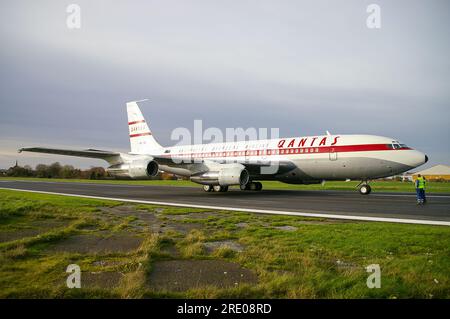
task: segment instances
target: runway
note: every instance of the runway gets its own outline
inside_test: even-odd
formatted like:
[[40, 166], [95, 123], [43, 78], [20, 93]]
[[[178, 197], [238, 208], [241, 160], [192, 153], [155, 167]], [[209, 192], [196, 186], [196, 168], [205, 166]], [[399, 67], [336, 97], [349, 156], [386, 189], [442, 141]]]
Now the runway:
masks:
[[367, 196], [363, 196], [356, 192], [342, 191], [271, 190], [265, 190], [258, 192], [233, 189], [224, 193], [206, 193], [199, 187], [150, 186], [110, 184], [99, 184], [67, 182], [13, 181], [0, 181], [0, 188], [33, 191], [106, 198], [117, 200], [179, 206], [215, 209], [236, 210], [259, 213], [278, 214], [357, 220], [380, 221], [440, 225], [450, 226], [450, 194], [438, 194], [428, 195], [428, 204], [424, 206], [417, 206], [414, 193], [377, 193], [375, 188], [373, 193]]

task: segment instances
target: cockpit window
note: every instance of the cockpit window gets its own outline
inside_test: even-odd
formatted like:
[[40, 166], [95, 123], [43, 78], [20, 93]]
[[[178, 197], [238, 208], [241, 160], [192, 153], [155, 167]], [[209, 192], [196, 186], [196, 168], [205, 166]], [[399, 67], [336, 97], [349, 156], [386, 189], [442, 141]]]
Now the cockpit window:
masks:
[[407, 148], [407, 145], [405, 144], [403, 144], [397, 141], [393, 141], [392, 144], [392, 149], [398, 149]]

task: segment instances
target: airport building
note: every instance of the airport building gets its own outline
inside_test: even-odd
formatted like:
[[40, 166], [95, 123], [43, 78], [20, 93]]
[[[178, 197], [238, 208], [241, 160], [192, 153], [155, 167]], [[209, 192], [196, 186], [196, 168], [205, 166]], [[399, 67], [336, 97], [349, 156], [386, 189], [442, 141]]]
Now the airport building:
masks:
[[446, 181], [450, 181], [450, 166], [448, 165], [437, 165], [430, 168], [421, 171], [415, 172], [412, 176], [412, 177], [414, 181], [417, 177], [419, 173], [420, 174], [426, 178], [426, 179], [431, 181], [432, 180], [438, 181], [439, 180]]

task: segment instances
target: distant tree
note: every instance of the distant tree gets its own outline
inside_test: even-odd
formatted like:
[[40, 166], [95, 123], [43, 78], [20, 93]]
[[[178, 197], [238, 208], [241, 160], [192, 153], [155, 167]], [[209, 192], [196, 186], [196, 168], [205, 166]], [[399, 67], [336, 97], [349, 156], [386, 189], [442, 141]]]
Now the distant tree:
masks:
[[49, 174], [49, 168], [47, 165], [43, 164], [38, 164], [35, 169], [35, 176], [41, 178], [46, 178], [50, 177]]
[[50, 175], [49, 177], [53, 178], [57, 178], [61, 177], [62, 171], [62, 167], [59, 162], [55, 162], [50, 165], [48, 170]]
[[7, 176], [18, 177], [29, 177], [33, 175], [30, 167], [25, 167], [17, 166], [17, 165], [15, 166], [10, 168], [7, 172]]
[[26, 176], [29, 177], [30, 177], [34, 176], [34, 172], [31, 166], [29, 165], [25, 165], [24, 168], [25, 173], [26, 171]]
[[74, 178], [81, 178], [82, 172], [82, 170], [80, 169], [75, 169], [74, 172]]
[[107, 178], [108, 176], [105, 169], [102, 167], [91, 167], [90, 169], [84, 170], [74, 168], [74, 166], [70, 165], [66, 165], [62, 166], [59, 162], [55, 162], [50, 165], [40, 164], [36, 165], [34, 170], [28, 165], [21, 167], [16, 164], [16, 165], [6, 170], [1, 171], [0, 173], [6, 176], [19, 177], [33, 177], [33, 176], [41, 178], [67, 178], [102, 179]]
[[64, 165], [61, 169], [60, 177], [63, 178], [76, 178], [78, 174], [78, 170], [77, 170], [71, 165]]
[[34, 171], [30, 165], [26, 165], [25, 164], [24, 169], [28, 172], [29, 176], [34, 176]]

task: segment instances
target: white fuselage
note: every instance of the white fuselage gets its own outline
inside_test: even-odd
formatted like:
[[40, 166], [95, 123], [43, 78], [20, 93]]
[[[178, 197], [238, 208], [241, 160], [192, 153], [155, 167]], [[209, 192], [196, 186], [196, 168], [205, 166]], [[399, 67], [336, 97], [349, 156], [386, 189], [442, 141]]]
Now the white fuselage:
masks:
[[[369, 135], [327, 135], [263, 140], [177, 146], [166, 148], [161, 155], [170, 158], [177, 158], [178, 162], [173, 164], [161, 165], [162, 170], [180, 175], [189, 176], [193, 174], [191, 163], [203, 163], [207, 167], [217, 165], [217, 163], [239, 163], [247, 166], [253, 164], [259, 168], [263, 164], [279, 166], [279, 170], [262, 172], [255, 171], [251, 173], [253, 179], [264, 180], [279, 180], [290, 183], [298, 183], [321, 180], [363, 179], [370, 179], [390, 176], [401, 173], [423, 164], [427, 161], [426, 155], [399, 143], [395, 139]], [[179, 163], [180, 158], [184, 158], [183, 163]]]

